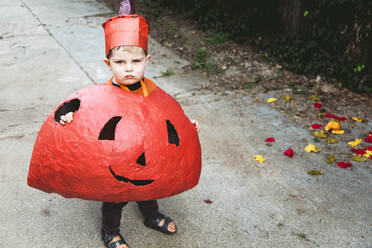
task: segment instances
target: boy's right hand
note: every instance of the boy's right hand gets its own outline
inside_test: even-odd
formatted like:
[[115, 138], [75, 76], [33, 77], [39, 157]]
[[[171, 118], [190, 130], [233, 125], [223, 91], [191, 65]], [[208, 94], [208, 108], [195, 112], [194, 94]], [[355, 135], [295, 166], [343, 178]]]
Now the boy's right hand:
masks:
[[73, 112], [70, 112], [66, 114], [61, 116], [60, 119], [60, 123], [61, 125], [65, 125], [67, 123], [71, 123], [71, 122], [73, 119]]

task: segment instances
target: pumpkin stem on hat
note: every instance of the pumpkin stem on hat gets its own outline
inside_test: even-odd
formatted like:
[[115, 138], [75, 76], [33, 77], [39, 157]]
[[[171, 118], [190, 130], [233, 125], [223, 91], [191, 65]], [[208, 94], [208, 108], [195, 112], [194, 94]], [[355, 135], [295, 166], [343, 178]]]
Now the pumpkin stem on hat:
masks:
[[130, 15], [135, 13], [135, 8], [134, 4], [132, 0], [124, 0], [120, 3], [119, 14], [120, 15]]

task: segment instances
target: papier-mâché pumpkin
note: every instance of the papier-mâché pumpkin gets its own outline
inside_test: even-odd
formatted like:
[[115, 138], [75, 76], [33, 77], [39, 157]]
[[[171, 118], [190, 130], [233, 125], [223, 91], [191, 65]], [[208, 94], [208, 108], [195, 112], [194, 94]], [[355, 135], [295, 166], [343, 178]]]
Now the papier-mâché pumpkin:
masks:
[[[53, 192], [58, 193], [68, 198], [72, 197], [90, 200], [113, 202], [151, 200], [169, 196], [185, 191], [195, 186], [198, 182], [201, 170], [201, 151], [198, 136], [194, 126], [185, 115], [179, 104], [169, 95], [158, 87], [146, 98], [110, 85], [96, 85], [78, 91], [70, 96], [53, 112], [48, 117], [41, 129], [35, 143], [30, 165], [28, 180], [29, 185], [49, 193]], [[64, 126], [59, 124], [60, 116], [70, 111], [74, 111], [74, 119], [71, 123]]]

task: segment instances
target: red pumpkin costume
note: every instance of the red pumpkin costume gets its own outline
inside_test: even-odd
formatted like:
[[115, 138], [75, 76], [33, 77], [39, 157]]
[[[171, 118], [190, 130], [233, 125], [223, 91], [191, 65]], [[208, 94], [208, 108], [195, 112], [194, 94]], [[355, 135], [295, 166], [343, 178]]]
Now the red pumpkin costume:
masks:
[[[33, 150], [28, 179], [29, 185], [49, 193], [55, 192], [69, 198], [74, 197], [83, 199], [113, 202], [154, 200], [176, 194], [194, 187], [198, 182], [201, 169], [201, 151], [196, 129], [184, 114], [179, 104], [170, 96], [159, 88], [150, 80], [145, 78], [137, 92], [129, 92], [110, 85], [112, 81], [102, 85], [96, 85], [80, 90], [69, 97], [48, 117], [40, 131]], [[147, 51], [148, 28], [146, 20], [139, 15], [127, 15], [112, 18], [104, 23], [106, 42], [106, 55], [113, 48], [120, 45], [140, 46]], [[59, 125], [60, 116], [74, 111], [74, 119], [71, 124], [65, 126]]]
[[[67, 198], [73, 197], [90, 200], [104, 201], [102, 209], [102, 229], [104, 233], [118, 235], [122, 208], [129, 201], [137, 201], [148, 226], [158, 230], [157, 223], [164, 217], [167, 224], [172, 220], [159, 213], [156, 199], [180, 193], [197, 185], [201, 170], [201, 151], [198, 136], [194, 126], [184, 114], [182, 108], [172, 97], [156, 86], [154, 82], [146, 78], [137, 83], [138, 88], [124, 87], [115, 87], [111, 78], [108, 82], [83, 89], [71, 95], [54, 111], [48, 117], [41, 129], [35, 143], [30, 165], [28, 180], [28, 185], [49, 193], [56, 192]], [[146, 21], [143, 17], [131, 14], [114, 17], [104, 23], [106, 46], [106, 55], [115, 47], [124, 45], [139, 46], [147, 52], [148, 35], [149, 29]], [[60, 118], [68, 112], [74, 112], [74, 119], [70, 124], [63, 126], [59, 124]]]

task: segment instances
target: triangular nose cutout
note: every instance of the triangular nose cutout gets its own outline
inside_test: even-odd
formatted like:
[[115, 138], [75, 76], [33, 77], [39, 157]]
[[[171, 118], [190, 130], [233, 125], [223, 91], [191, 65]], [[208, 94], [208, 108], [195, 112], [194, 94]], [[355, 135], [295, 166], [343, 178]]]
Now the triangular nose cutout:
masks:
[[138, 164], [144, 166], [146, 166], [146, 162], [145, 155], [143, 152], [138, 158], [136, 162]]

